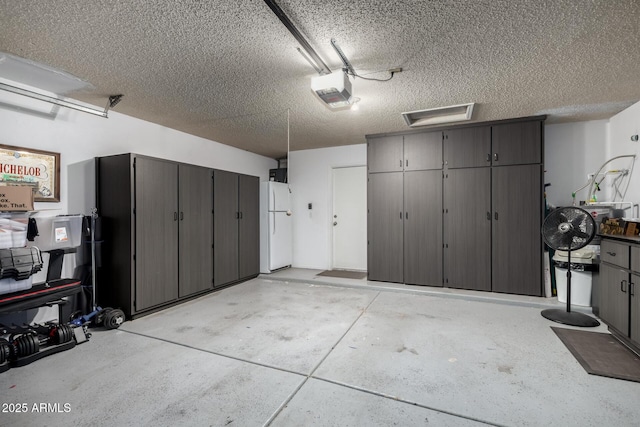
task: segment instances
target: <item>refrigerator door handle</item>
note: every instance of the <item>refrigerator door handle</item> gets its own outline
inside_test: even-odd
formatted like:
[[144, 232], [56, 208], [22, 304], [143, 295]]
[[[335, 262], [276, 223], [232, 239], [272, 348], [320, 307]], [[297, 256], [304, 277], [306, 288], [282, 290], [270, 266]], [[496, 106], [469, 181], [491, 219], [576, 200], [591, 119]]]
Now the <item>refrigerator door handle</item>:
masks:
[[276, 231], [276, 216], [275, 212], [270, 212], [272, 213], [273, 221], [272, 235], [275, 235]]
[[276, 194], [275, 189], [272, 189], [273, 201], [273, 205], [272, 209], [275, 211], [277, 207], [276, 200]]

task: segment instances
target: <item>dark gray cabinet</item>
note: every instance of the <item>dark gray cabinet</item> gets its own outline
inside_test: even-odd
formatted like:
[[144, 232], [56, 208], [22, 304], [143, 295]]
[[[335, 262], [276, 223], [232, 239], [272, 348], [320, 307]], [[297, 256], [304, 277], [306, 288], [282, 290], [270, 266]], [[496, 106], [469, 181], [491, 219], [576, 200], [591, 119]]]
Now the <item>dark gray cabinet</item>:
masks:
[[377, 137], [370, 140], [367, 144], [367, 164], [369, 173], [388, 172], [392, 172], [403, 171], [404, 166], [403, 141], [403, 136], [388, 136], [384, 137]]
[[444, 137], [443, 151], [444, 153], [444, 165], [450, 169], [458, 168], [483, 167], [491, 165], [491, 128], [488, 126], [473, 127], [447, 130], [443, 131]]
[[121, 308], [127, 317], [133, 317], [205, 290], [212, 289], [213, 272], [212, 267], [212, 169], [205, 168], [132, 154], [96, 158], [97, 208], [103, 222], [102, 267], [98, 272], [97, 295], [99, 305]]
[[420, 285], [442, 286], [442, 231], [441, 227], [442, 215], [442, 172], [438, 170], [428, 170], [404, 172], [404, 283]]
[[610, 326], [616, 329], [626, 335], [629, 331], [629, 308], [628, 285], [629, 275], [628, 271], [606, 264], [602, 264], [600, 270], [600, 278], [602, 286], [600, 305], [600, 317]]
[[394, 172], [392, 173], [384, 173], [368, 174], [368, 217], [367, 221], [368, 231], [368, 280], [395, 282], [403, 283], [404, 260], [403, 253], [403, 172]]
[[404, 137], [404, 171], [410, 171], [423, 170], [442, 169], [442, 132], [428, 132], [406, 135]]
[[[122, 154], [96, 158], [96, 177], [98, 213], [102, 219], [102, 232], [105, 237], [102, 246], [102, 268], [98, 270], [97, 293], [99, 305], [121, 308], [129, 318], [139, 316], [214, 289], [214, 259], [216, 262], [218, 285], [227, 284], [258, 275], [259, 268], [258, 178], [218, 171], [208, 168], [131, 154]], [[228, 211], [229, 215], [222, 214], [214, 219], [214, 198], [220, 212]], [[219, 230], [235, 229], [234, 238], [230, 238]], [[215, 177], [219, 178], [214, 189]]]
[[493, 125], [491, 131], [492, 164], [495, 166], [505, 165], [528, 164], [541, 164], [543, 161], [542, 154], [542, 125], [540, 121], [531, 121], [529, 122], [521, 122]]
[[212, 169], [190, 165], [178, 164], [179, 204], [178, 222], [179, 226], [179, 288], [178, 297], [185, 297], [212, 288], [213, 266], [213, 249], [212, 245], [213, 227], [212, 215], [213, 203], [212, 185], [213, 173]]
[[368, 276], [370, 280], [386, 281], [422, 285], [442, 286], [442, 232], [441, 228], [442, 214], [442, 132], [436, 131], [388, 137], [377, 137], [368, 141]]
[[465, 168], [463, 169], [451, 169], [445, 172], [444, 183], [444, 284], [449, 287], [456, 288], [491, 291], [491, 168]]
[[492, 205], [493, 209], [492, 240], [492, 291], [537, 296], [542, 296], [542, 240], [540, 231], [543, 213], [542, 168], [540, 164], [496, 167], [492, 169]]
[[133, 158], [134, 166], [134, 181], [135, 261], [135, 297], [133, 311], [140, 311], [178, 299], [178, 185], [178, 164], [171, 162], [141, 157]]
[[[368, 137], [369, 187], [369, 279], [417, 284], [440, 285], [457, 288], [541, 296], [543, 291], [542, 239], [540, 233], [543, 214], [543, 117], [504, 121], [425, 132]], [[418, 219], [411, 211], [420, 212]]]
[[257, 275], [259, 271], [259, 182], [258, 178], [226, 171], [214, 170], [214, 286], [218, 287], [232, 283], [244, 278]]
[[259, 238], [260, 233], [259, 226], [259, 178], [254, 176], [239, 175], [239, 208], [240, 216], [238, 224], [239, 230], [239, 257], [238, 261], [239, 279], [256, 276], [259, 272], [260, 255]]
[[367, 156], [368, 172], [372, 173], [442, 169], [442, 132], [436, 131], [396, 136], [377, 137], [369, 139], [367, 146]]
[[636, 239], [615, 238], [603, 236], [601, 243], [600, 288], [600, 306], [599, 315], [602, 320], [607, 323], [614, 333], [624, 341], [634, 347], [636, 351], [640, 350], [640, 297], [637, 292], [640, 284], [640, 241]]

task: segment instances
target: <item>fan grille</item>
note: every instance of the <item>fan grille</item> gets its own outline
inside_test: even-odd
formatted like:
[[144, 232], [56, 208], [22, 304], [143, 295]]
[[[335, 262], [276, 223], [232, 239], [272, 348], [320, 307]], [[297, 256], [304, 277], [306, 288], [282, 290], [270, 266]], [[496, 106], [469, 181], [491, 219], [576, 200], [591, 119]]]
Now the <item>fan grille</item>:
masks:
[[543, 239], [548, 246], [555, 250], [559, 250], [570, 251], [579, 249], [587, 245], [594, 238], [596, 231], [596, 225], [594, 220], [590, 214], [583, 209], [576, 207], [564, 207], [553, 210], [545, 219], [542, 228]]

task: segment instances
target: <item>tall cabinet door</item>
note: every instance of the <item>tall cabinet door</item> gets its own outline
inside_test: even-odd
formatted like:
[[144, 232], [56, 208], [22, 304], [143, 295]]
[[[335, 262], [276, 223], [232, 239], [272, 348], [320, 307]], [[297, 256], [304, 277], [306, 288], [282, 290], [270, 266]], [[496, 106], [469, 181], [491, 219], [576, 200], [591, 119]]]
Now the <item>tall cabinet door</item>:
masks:
[[369, 280], [394, 282], [403, 283], [403, 173], [398, 171], [393, 173], [386, 173], [368, 174], [368, 276]]
[[213, 170], [201, 167], [181, 164], [179, 168], [179, 273], [179, 296], [183, 297], [212, 288], [213, 282]]
[[177, 299], [178, 293], [178, 164], [170, 162], [139, 157], [135, 159], [135, 249], [135, 309], [138, 311]]
[[493, 224], [492, 231], [493, 279], [492, 291], [526, 295], [542, 296], [542, 239], [541, 235], [542, 209], [542, 166], [533, 165], [494, 167], [492, 173]]
[[238, 219], [239, 215], [238, 206], [238, 175], [231, 172], [215, 170], [214, 175], [214, 270], [214, 286], [217, 287], [235, 281], [239, 279], [238, 264]]
[[259, 178], [253, 176], [239, 175], [239, 210], [240, 214], [239, 225], [239, 278], [244, 278], [257, 275], [260, 269], [259, 226]]
[[444, 187], [444, 270], [445, 286], [455, 288], [491, 291], [491, 222], [490, 218], [491, 200], [491, 168], [480, 168], [452, 169], [445, 172]]
[[442, 286], [442, 230], [440, 226], [442, 219], [442, 170], [421, 171], [404, 172], [404, 205], [405, 209], [404, 232], [404, 283], [420, 285]]

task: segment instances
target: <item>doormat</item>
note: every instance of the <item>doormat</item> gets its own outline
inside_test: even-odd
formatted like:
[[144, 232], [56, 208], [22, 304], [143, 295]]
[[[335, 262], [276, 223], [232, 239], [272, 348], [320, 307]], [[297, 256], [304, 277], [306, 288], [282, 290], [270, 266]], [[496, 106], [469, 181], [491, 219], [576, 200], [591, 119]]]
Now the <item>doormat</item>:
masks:
[[640, 382], [640, 358], [610, 334], [591, 332], [564, 328], [550, 327], [589, 374], [632, 381]]
[[358, 271], [344, 270], [327, 270], [315, 275], [317, 276], [334, 277], [338, 278], [355, 279], [363, 279], [367, 277], [367, 272]]

